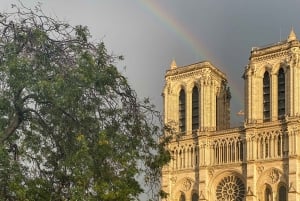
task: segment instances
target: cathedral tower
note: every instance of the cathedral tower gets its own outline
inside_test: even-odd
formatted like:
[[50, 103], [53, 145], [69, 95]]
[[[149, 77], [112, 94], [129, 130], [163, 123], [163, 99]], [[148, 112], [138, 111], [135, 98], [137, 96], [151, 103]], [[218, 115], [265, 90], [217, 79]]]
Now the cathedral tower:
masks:
[[163, 92], [164, 102], [164, 122], [172, 126], [178, 134], [168, 146], [172, 160], [162, 169], [162, 188], [169, 196], [163, 201], [291, 201], [300, 200], [300, 79], [300, 42], [292, 28], [287, 40], [258, 48], [252, 48], [248, 64], [243, 75], [245, 86], [245, 118], [244, 125], [236, 128], [230, 128], [229, 120], [230, 104], [230, 94], [225, 74], [210, 63], [206, 61], [178, 68], [174, 60], [165, 76], [165, 87]]
[[300, 57], [300, 43], [297, 39], [296, 35], [292, 29], [286, 41], [268, 46], [259, 48], [253, 48], [251, 52], [250, 61], [245, 71], [244, 77], [245, 81], [245, 113], [246, 123], [251, 123], [255, 122], [257, 123], [273, 121], [284, 119], [285, 116], [295, 116], [300, 114], [300, 84], [299, 80], [300, 76], [300, 66], [299, 61]]
[[164, 96], [164, 111], [165, 123], [174, 123], [180, 132], [190, 133], [194, 130], [207, 131], [212, 131], [229, 128], [230, 124], [229, 107], [230, 94], [225, 74], [220, 71], [209, 62], [203, 62], [181, 67], [177, 67], [176, 62], [173, 60], [170, 67], [166, 74], [165, 78], [166, 82], [163, 94]]

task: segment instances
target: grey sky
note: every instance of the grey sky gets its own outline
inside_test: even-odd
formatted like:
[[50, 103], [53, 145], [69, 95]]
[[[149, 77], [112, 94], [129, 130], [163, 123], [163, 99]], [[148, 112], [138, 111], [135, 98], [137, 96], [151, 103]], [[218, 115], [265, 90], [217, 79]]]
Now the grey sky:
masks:
[[[74, 25], [80, 24], [89, 26], [94, 39], [98, 41], [103, 40], [110, 52], [124, 55], [125, 60], [117, 64], [125, 74], [140, 97], [149, 97], [161, 111], [162, 105], [161, 93], [163, 88], [165, 71], [169, 68], [170, 62], [174, 58], [179, 66], [191, 64], [203, 60], [209, 60], [227, 74], [232, 94], [231, 107], [233, 125], [243, 120], [235, 115], [243, 106], [243, 81], [241, 77], [250, 53], [251, 47], [264, 45], [286, 39], [292, 26], [300, 36], [300, 0], [225, 0], [144, 0], [38, 0], [47, 14], [69, 22]], [[13, 0], [0, 0], [1, 11], [10, 9], [10, 4], [17, 2]], [[25, 5], [30, 7], [36, 4], [37, 0], [21, 0]], [[126, 70], [122, 69], [126, 66]]]

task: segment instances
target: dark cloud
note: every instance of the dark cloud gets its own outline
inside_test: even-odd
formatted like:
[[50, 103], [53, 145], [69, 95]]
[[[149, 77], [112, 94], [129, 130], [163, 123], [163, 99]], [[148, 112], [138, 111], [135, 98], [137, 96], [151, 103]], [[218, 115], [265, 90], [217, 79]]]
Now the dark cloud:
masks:
[[[89, 26], [95, 40], [103, 40], [111, 52], [125, 56], [125, 61], [118, 64], [121, 68], [126, 65], [126, 74], [133, 86], [141, 97], [150, 97], [160, 110], [162, 109], [162, 101], [161, 94], [164, 83], [164, 75], [172, 59], [175, 58], [178, 65], [186, 65], [196, 62], [200, 59], [210, 60], [227, 74], [233, 93], [232, 102], [232, 122], [235, 124], [243, 120], [235, 115], [243, 106], [243, 81], [241, 77], [249, 56], [251, 47], [258, 46], [285, 40], [292, 26], [294, 26], [295, 32], [300, 34], [300, 17], [299, 12], [300, 2], [296, 0], [289, 0], [285, 1], [277, 0], [268, 1], [254, 0], [249, 1], [233, 0], [220, 1], [216, 0], [191, 0], [187, 1], [177, 0], [129, 0], [125, 1], [113, 0], [66, 0], [62, 1], [58, 0], [39, 0], [43, 4], [44, 9], [51, 15], [69, 21], [73, 24], [83, 24]], [[184, 29], [193, 35], [201, 45], [200, 52], [211, 52], [200, 56], [174, 26], [156, 12], [158, 8], [166, 16], [171, 17], [174, 22], [181, 24]], [[2, 10], [7, 10], [12, 1], [6, 0], [0, 0]], [[25, 5], [33, 6], [38, 0], [21, 0]]]

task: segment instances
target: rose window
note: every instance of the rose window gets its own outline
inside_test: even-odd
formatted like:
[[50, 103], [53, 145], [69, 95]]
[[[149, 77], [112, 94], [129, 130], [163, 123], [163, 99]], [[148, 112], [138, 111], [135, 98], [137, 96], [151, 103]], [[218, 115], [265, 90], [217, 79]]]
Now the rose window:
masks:
[[242, 201], [245, 195], [245, 186], [242, 180], [239, 178], [235, 176], [231, 175], [232, 176], [228, 176], [222, 179], [218, 185], [216, 191], [217, 200], [220, 201]]

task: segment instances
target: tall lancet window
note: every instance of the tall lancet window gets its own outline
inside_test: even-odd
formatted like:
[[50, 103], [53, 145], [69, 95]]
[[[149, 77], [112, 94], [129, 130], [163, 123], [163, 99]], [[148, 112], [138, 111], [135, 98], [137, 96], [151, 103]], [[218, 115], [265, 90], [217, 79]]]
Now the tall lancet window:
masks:
[[182, 88], [179, 95], [179, 128], [180, 132], [184, 132], [186, 129], [186, 102], [185, 98], [186, 100], [185, 92]]
[[267, 71], [264, 73], [263, 82], [263, 120], [265, 121], [269, 121], [270, 119], [270, 77], [268, 72]]
[[186, 201], [185, 194], [183, 193], [181, 193], [179, 200], [180, 201]]
[[279, 118], [285, 115], [285, 74], [283, 69], [281, 67], [278, 73], [278, 118]]
[[279, 196], [279, 200], [282, 201], [286, 201], [287, 199], [287, 190], [285, 186], [281, 186], [279, 189], [279, 194], [278, 192]]
[[194, 130], [199, 128], [199, 94], [198, 89], [195, 85], [192, 92], [192, 130]]
[[268, 201], [272, 201], [272, 191], [268, 185], [265, 190], [265, 199], [263, 200]]

